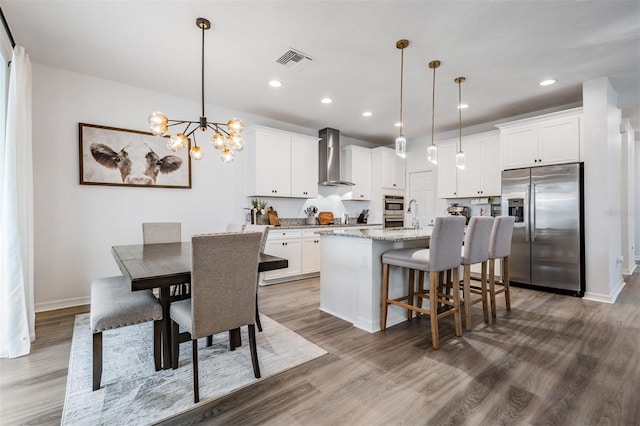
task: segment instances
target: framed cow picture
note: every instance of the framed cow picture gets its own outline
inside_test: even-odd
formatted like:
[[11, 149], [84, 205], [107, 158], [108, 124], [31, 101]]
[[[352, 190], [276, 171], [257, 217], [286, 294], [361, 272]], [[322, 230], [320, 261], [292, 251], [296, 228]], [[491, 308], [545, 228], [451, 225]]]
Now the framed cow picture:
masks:
[[189, 155], [190, 142], [188, 148], [177, 152], [167, 149], [168, 136], [162, 137], [146, 132], [81, 123], [79, 123], [79, 143], [80, 185], [100, 185], [167, 188], [191, 188], [191, 159]]

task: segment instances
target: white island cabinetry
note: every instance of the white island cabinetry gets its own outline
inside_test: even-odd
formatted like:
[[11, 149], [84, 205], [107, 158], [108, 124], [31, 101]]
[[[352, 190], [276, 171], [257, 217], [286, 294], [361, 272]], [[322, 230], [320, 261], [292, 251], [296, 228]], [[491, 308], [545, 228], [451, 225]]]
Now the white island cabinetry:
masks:
[[[382, 253], [391, 249], [410, 247], [427, 247], [432, 227], [417, 230], [371, 229], [348, 229], [323, 232], [321, 240], [320, 310], [352, 323], [355, 326], [372, 333], [380, 330], [381, 282], [382, 269], [381, 264]], [[399, 297], [406, 292], [407, 270], [395, 267], [390, 267], [389, 298]], [[396, 306], [389, 306], [387, 327], [407, 320], [406, 310]]]

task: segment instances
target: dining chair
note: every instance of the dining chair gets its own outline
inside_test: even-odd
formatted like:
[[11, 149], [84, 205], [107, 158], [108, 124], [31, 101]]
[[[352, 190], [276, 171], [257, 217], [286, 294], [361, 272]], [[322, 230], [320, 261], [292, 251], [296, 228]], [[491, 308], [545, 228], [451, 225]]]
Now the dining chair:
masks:
[[[463, 278], [460, 286], [463, 293], [463, 297], [461, 301], [464, 307], [466, 330], [471, 332], [472, 328], [472, 320], [471, 309], [473, 304], [482, 303], [483, 313], [485, 322], [489, 321], [488, 313], [487, 278], [487, 263], [489, 255], [489, 251], [490, 239], [494, 223], [494, 217], [474, 216], [470, 218], [465, 234], [461, 262], [463, 273]], [[480, 282], [479, 286], [471, 284], [471, 266], [475, 264], [481, 264]], [[480, 296], [472, 298], [472, 295]]]
[[[490, 239], [489, 252], [489, 288], [492, 318], [496, 318], [496, 294], [505, 293], [506, 310], [511, 311], [509, 264], [509, 260], [515, 217], [511, 216], [496, 217], [493, 227]], [[495, 275], [495, 264], [496, 260], [501, 260], [501, 278], [498, 282]], [[495, 289], [497, 284], [500, 289]]]
[[[408, 319], [412, 318], [414, 311], [420, 313], [429, 315], [432, 335], [432, 349], [438, 349], [440, 345], [438, 323], [439, 318], [454, 314], [455, 330], [456, 336], [462, 336], [459, 296], [459, 290], [455, 287], [451, 293], [442, 289], [443, 285], [440, 281], [441, 273], [447, 272], [448, 277], [458, 277], [461, 258], [460, 254], [463, 240], [466, 218], [461, 216], [436, 217], [428, 248], [406, 248], [389, 250], [382, 255], [381, 331], [386, 329], [388, 305], [395, 305], [407, 309]], [[409, 269], [409, 279], [407, 285], [407, 294], [393, 299], [389, 299], [389, 271], [390, 265]], [[415, 291], [414, 274], [416, 270], [421, 272], [419, 278], [423, 278], [424, 272], [429, 272], [429, 290], [425, 292], [423, 279], [419, 279], [418, 287]], [[429, 309], [423, 308], [423, 299], [429, 299]], [[438, 304], [448, 306], [451, 308], [438, 311]]]
[[103, 365], [102, 354], [103, 341], [102, 336], [104, 331], [146, 322], [153, 321], [154, 342], [153, 347], [155, 370], [160, 370], [161, 359], [160, 355], [161, 333], [163, 315], [160, 303], [150, 290], [131, 291], [130, 284], [123, 276], [114, 276], [93, 280], [91, 286], [90, 325], [93, 336], [92, 350], [93, 366], [93, 391], [100, 389]]
[[242, 232], [244, 228], [247, 225], [236, 223], [229, 223], [226, 228], [226, 232]]
[[[143, 233], [143, 244], [149, 244], [170, 243], [181, 242], [182, 238], [181, 231], [181, 222], [146, 222], [142, 223]], [[187, 298], [189, 294], [189, 284], [186, 283], [181, 285], [172, 286], [171, 291], [171, 296], [173, 299], [180, 298]]]
[[[243, 232], [257, 232], [262, 234], [261, 244], [260, 249], [260, 253], [264, 253], [268, 236], [268, 226], [264, 225], [246, 224], [244, 228]], [[255, 314], [256, 318], [256, 325], [259, 332], [263, 332], [262, 326], [260, 321], [258, 303], [258, 291], [261, 273], [259, 273], [257, 277], [256, 284], [256, 310]]]
[[172, 321], [172, 368], [178, 368], [179, 344], [182, 339], [178, 328], [183, 327], [192, 343], [192, 357], [194, 402], [199, 402], [198, 352], [197, 339], [248, 325], [250, 351], [255, 378], [260, 378], [255, 331], [255, 307], [256, 285], [262, 234], [246, 232], [248, 233], [224, 233], [192, 236], [191, 299], [172, 302], [170, 309], [170, 317]]

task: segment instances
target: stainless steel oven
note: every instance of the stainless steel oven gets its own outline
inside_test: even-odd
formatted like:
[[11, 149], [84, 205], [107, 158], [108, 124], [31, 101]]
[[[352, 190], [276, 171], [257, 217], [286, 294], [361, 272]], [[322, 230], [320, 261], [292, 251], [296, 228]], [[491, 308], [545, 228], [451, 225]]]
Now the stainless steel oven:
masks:
[[383, 218], [383, 222], [384, 228], [400, 228], [404, 227], [404, 197], [402, 196], [384, 195]]

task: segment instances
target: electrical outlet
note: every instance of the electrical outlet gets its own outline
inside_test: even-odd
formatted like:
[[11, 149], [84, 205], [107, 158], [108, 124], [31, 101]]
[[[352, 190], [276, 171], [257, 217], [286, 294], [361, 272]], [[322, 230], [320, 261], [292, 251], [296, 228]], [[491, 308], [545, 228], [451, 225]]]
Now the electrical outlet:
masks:
[[624, 258], [622, 257], [624, 256], [618, 256], [617, 259], [617, 263], [623, 263]]

